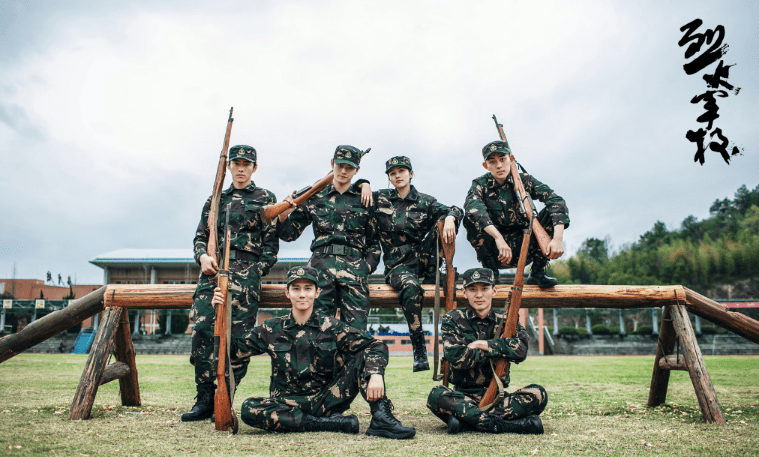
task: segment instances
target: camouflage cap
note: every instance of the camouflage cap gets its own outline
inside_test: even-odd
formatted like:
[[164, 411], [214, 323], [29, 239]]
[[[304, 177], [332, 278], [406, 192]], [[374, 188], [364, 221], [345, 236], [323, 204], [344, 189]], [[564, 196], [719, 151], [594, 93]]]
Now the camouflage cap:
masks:
[[463, 287], [467, 287], [472, 284], [477, 283], [481, 283], [485, 284], [494, 285], [494, 274], [492, 270], [487, 268], [475, 268], [467, 270], [463, 274], [463, 279], [464, 283]]
[[358, 168], [360, 163], [361, 158], [371, 150], [371, 148], [364, 151], [359, 150], [359, 149], [349, 145], [341, 145], [336, 148], [333, 158], [335, 164], [347, 164], [353, 166], [354, 168]]
[[482, 150], [483, 157], [486, 161], [490, 155], [494, 153], [503, 153], [507, 155], [511, 155], [511, 151], [509, 145], [507, 141], [494, 141], [487, 144]]
[[244, 145], [234, 145], [229, 150], [228, 162], [237, 159], [241, 159], [256, 163], [257, 155], [256, 150], [252, 146]]
[[412, 169], [411, 163], [409, 158], [405, 156], [396, 156], [386, 161], [386, 175], [393, 168], [397, 166], [401, 166], [406, 168], [411, 171]]
[[313, 267], [307, 266], [297, 266], [290, 269], [287, 274], [286, 284], [288, 285], [292, 282], [299, 279], [306, 279], [311, 281], [316, 284], [318, 275], [317, 271]]

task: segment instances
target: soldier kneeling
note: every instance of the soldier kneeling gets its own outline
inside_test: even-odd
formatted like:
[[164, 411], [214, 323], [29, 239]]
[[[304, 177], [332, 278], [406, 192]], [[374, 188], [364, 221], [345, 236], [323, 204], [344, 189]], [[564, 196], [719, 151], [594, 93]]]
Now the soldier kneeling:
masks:
[[[525, 361], [529, 338], [523, 326], [518, 324], [517, 338], [501, 338], [494, 330], [507, 319], [505, 315], [492, 309], [492, 300], [496, 290], [493, 271], [485, 268], [468, 269], [463, 275], [464, 283], [464, 294], [470, 304], [464, 309], [454, 309], [443, 316], [441, 328], [445, 359], [449, 362], [448, 380], [456, 389], [440, 385], [433, 388], [428, 397], [427, 407], [448, 425], [448, 433], [453, 434], [466, 430], [496, 433], [542, 434], [543, 428], [539, 415], [547, 405], [547, 393], [542, 386], [532, 384], [505, 395], [489, 410], [480, 409], [479, 404], [494, 375], [490, 362], [502, 357], [516, 363]], [[505, 389], [509, 383], [508, 370], [501, 380]]]
[[[241, 418], [248, 425], [266, 430], [282, 432], [332, 431], [355, 434], [359, 432], [359, 421], [355, 415], [342, 416], [359, 392], [369, 403], [373, 416], [366, 435], [398, 439], [414, 438], [415, 429], [401, 424], [392, 414], [393, 404], [386, 398], [383, 376], [388, 360], [388, 350], [386, 344], [361, 331], [334, 318], [316, 313], [312, 306], [320, 291], [316, 286], [318, 272], [310, 266], [292, 268], [287, 275], [286, 297], [293, 303], [290, 315], [267, 320], [245, 336], [246, 348], [240, 349], [248, 355], [269, 354], [272, 360], [272, 374], [269, 398], [251, 397], [242, 402]], [[221, 302], [220, 290], [214, 297], [215, 304]]]

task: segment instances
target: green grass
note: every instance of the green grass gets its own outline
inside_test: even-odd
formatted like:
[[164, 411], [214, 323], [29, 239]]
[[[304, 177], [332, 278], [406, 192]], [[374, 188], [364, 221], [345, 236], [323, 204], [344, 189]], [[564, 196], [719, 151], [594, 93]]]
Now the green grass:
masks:
[[[533, 357], [512, 369], [512, 387], [519, 387], [533, 382], [543, 385], [549, 393], [548, 408], [542, 415], [546, 432], [543, 436], [494, 435], [471, 433], [448, 436], [443, 423], [426, 410], [426, 397], [433, 385], [429, 372], [412, 373], [410, 357], [392, 357], [387, 376], [388, 394], [402, 423], [416, 427], [418, 437], [407, 442], [331, 433], [283, 434], [266, 433], [242, 424], [238, 436], [215, 431], [211, 422], [181, 423], [177, 415], [193, 405], [194, 386], [187, 356], [137, 356], [143, 407], [121, 407], [117, 382], [101, 386], [89, 421], [67, 421], [68, 411], [87, 356], [23, 354], [0, 364], [0, 455], [275, 455], [436, 456], [483, 455], [759, 455], [759, 357], [745, 356], [705, 357], [706, 363], [727, 420], [727, 425], [704, 424], [687, 372], [672, 372], [666, 406], [646, 409], [653, 357]], [[235, 401], [237, 411], [244, 397], [268, 395], [269, 357], [255, 357]], [[369, 423], [368, 405], [359, 398], [351, 411], [359, 416], [363, 433]]]

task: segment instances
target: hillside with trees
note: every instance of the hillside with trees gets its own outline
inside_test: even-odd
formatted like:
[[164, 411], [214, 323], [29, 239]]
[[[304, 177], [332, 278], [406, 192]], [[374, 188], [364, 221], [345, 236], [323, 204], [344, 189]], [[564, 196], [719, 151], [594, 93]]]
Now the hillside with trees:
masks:
[[744, 184], [737, 190], [733, 199], [716, 200], [710, 207], [710, 217], [700, 221], [692, 215], [685, 218], [679, 229], [670, 232], [662, 221], [658, 221], [636, 242], [624, 246], [617, 252], [610, 252], [610, 239], [587, 238], [583, 243], [579, 251], [571, 258], [554, 262], [551, 269], [561, 284], [656, 285], [679, 284], [716, 298], [727, 298], [733, 287], [737, 287], [743, 297], [759, 298], [759, 186], [750, 191]]

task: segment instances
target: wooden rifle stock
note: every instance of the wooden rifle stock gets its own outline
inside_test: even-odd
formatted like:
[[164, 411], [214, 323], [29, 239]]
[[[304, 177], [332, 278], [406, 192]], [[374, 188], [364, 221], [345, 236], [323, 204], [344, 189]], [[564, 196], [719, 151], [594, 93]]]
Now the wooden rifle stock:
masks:
[[[456, 307], [455, 293], [455, 270], [452, 263], [455, 252], [455, 240], [449, 243], [443, 242], [443, 237], [444, 221], [437, 221], [438, 231], [445, 261], [446, 269], [445, 302], [445, 309], [446, 313], [452, 310]], [[448, 379], [449, 363], [444, 358], [443, 363], [443, 385], [448, 387]], [[438, 345], [438, 341], [434, 341], [433, 344]]]
[[[514, 188], [518, 197], [524, 205], [524, 209], [529, 219], [531, 216], [537, 216], [537, 211], [531, 199], [525, 189], [516, 165], [516, 160], [512, 152], [510, 155], [510, 173], [514, 182]], [[548, 256], [548, 247], [551, 239], [536, 217], [533, 217], [532, 228], [542, 252]], [[502, 124], [498, 123], [495, 115], [493, 115], [501, 140], [507, 142]]]
[[221, 290], [223, 295], [223, 301], [216, 309], [216, 317], [214, 329], [214, 348], [216, 352], [216, 368], [217, 388], [214, 400], [215, 429], [222, 431], [230, 430], [236, 434], [238, 430], [238, 421], [236, 415], [232, 409], [234, 390], [234, 376], [232, 372], [230, 357], [231, 327], [231, 300], [229, 294], [229, 260], [231, 231], [229, 227], [229, 210], [228, 208], [225, 238], [224, 260], [218, 275], [218, 286]]
[[222, 149], [217, 170], [212, 193], [211, 205], [207, 222], [209, 229], [209, 234], [207, 248], [207, 254], [213, 258], [218, 263], [218, 238], [217, 227], [219, 212], [219, 206], [226, 170], [229, 145], [233, 120], [232, 116], [233, 110], [233, 106], [230, 111]]
[[[515, 279], [508, 300], [509, 305], [506, 320], [503, 329], [502, 338], [512, 338], [516, 336], [516, 330], [521, 302], [522, 293], [524, 282], [524, 271], [529, 243], [531, 235], [530, 231], [526, 229], [523, 239]], [[482, 408], [493, 403], [499, 393], [498, 381], [495, 379], [503, 377], [509, 368], [509, 362], [504, 358], [499, 358], [496, 363], [494, 376], [486, 392], [483, 396], [478, 407]], [[531, 217], [531, 222], [538, 222], [533, 218]]]
[[[327, 187], [333, 181], [333, 172], [331, 171], [326, 176], [310, 186], [292, 194], [295, 207], [299, 206], [313, 195]], [[263, 216], [265, 221], [268, 222], [272, 220], [280, 214], [293, 206], [285, 200], [284, 201], [262, 207]]]

